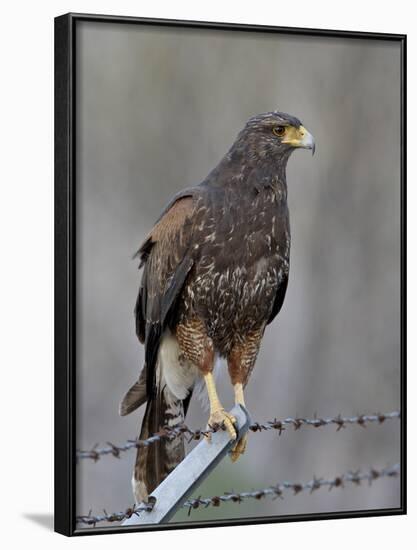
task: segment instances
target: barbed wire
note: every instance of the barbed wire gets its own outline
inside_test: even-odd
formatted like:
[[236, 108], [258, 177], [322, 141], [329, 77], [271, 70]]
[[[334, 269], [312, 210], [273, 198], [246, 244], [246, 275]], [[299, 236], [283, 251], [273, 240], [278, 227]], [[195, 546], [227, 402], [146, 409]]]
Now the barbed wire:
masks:
[[[240, 503], [249, 499], [260, 500], [268, 496], [273, 499], [284, 498], [284, 491], [291, 491], [294, 496], [306, 491], [310, 494], [319, 489], [327, 486], [329, 490], [336, 488], [345, 488], [346, 484], [350, 484], [359, 486], [363, 481], [367, 481], [370, 487], [374, 481], [383, 478], [390, 478], [397, 477], [400, 472], [400, 464], [395, 464], [386, 468], [380, 469], [370, 468], [367, 472], [349, 471], [333, 478], [327, 479], [313, 477], [310, 481], [303, 483], [287, 481], [281, 482], [267, 488], [245, 492], [227, 492], [221, 495], [204, 498], [200, 497], [187, 500], [182, 506], [188, 509], [188, 515], [191, 511], [201, 507], [206, 508], [211, 506], [218, 507], [224, 502]], [[76, 518], [76, 523], [93, 526], [102, 522], [119, 522], [145, 511], [151, 511], [157, 502], [153, 498], [148, 504], [143, 503], [135, 507], [130, 507], [124, 512], [113, 513], [109, 514], [104, 510], [102, 515], [93, 516], [91, 512], [87, 515], [81, 515]]]
[[359, 471], [348, 472], [330, 479], [315, 478], [305, 483], [297, 483], [286, 481], [264, 489], [247, 492], [229, 492], [222, 495], [206, 498], [200, 498], [190, 499], [185, 502], [183, 506], [189, 508], [189, 512], [202, 506], [206, 508], [210, 506], [218, 507], [223, 502], [232, 502], [239, 503], [245, 500], [250, 499], [260, 500], [265, 497], [279, 498], [283, 498], [283, 492], [287, 490], [292, 491], [294, 496], [307, 490], [310, 494], [323, 487], [328, 487], [330, 490], [334, 488], [344, 488], [346, 483], [360, 485], [362, 481], [368, 481], [369, 487], [375, 480], [386, 477], [397, 477], [400, 470], [400, 464], [395, 465], [379, 470], [372, 468], [368, 471], [363, 473]]
[[[120, 458], [121, 454], [135, 448], [147, 447], [159, 441], [168, 440], [172, 440], [181, 435], [185, 436], [189, 442], [195, 440], [197, 441], [210, 434], [218, 431], [224, 429], [224, 425], [217, 425], [211, 426], [204, 430], [200, 429], [193, 430], [184, 424], [172, 427], [165, 427], [148, 438], [143, 440], [136, 439], [127, 441], [121, 445], [117, 445], [110, 442], [106, 442], [106, 447], [100, 447], [96, 445], [90, 450], [77, 450], [76, 455], [76, 459], [90, 459], [96, 462], [103, 456], [108, 455], [112, 456], [116, 458]], [[333, 417], [321, 417], [307, 418], [289, 417], [282, 420], [274, 419], [263, 423], [255, 422], [249, 426], [249, 430], [253, 432], [261, 432], [271, 430], [277, 430], [279, 435], [289, 426], [297, 430], [304, 426], [317, 428], [332, 425], [337, 426], [337, 432], [348, 425], [357, 425], [364, 428], [370, 423], [376, 423], [381, 424], [388, 420], [401, 418], [400, 410], [387, 413], [378, 413], [370, 415], [363, 414], [350, 417], [344, 417], [340, 415]]]

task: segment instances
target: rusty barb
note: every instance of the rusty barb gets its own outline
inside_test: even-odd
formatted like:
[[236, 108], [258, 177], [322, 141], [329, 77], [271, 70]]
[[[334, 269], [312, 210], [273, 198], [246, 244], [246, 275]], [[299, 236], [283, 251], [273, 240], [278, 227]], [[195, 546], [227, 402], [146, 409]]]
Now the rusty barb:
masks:
[[[224, 426], [220, 425], [210, 426], [205, 430], [199, 429], [193, 430], [184, 424], [172, 427], [165, 427], [145, 440], [129, 440], [119, 446], [108, 441], [104, 447], [95, 446], [90, 450], [77, 450], [76, 455], [77, 461], [81, 459], [90, 459], [96, 462], [103, 456], [108, 455], [118, 458], [124, 453], [132, 449], [136, 449], [146, 447], [162, 440], [172, 440], [180, 436], [184, 436], [188, 442], [200, 440], [207, 435], [224, 429]], [[371, 423], [383, 424], [386, 420], [397, 419], [401, 417], [400, 410], [387, 413], [380, 413], [369, 415], [361, 415], [350, 417], [344, 417], [340, 415], [333, 417], [295, 418], [289, 417], [282, 420], [276, 419], [262, 423], [254, 422], [249, 426], [249, 430], [253, 432], [261, 432], [271, 430], [276, 430], [279, 435], [288, 427], [297, 430], [304, 426], [318, 428], [326, 426], [335, 425], [338, 431], [349, 425], [356, 425], [364, 428]]]
[[[344, 488], [348, 485], [360, 485], [365, 481], [370, 487], [374, 481], [384, 478], [391, 478], [398, 477], [400, 472], [400, 464], [395, 465], [382, 469], [372, 468], [365, 472], [355, 471], [350, 471], [330, 479], [316, 478], [304, 483], [287, 481], [281, 482], [267, 488], [245, 492], [238, 492], [230, 491], [218, 496], [193, 498], [186, 501], [182, 506], [188, 509], [188, 513], [199, 508], [218, 507], [224, 503], [240, 503], [249, 499], [261, 500], [267, 497], [284, 499], [284, 492], [290, 492], [293, 496], [303, 492], [311, 494], [317, 490], [326, 487], [330, 490], [334, 488]], [[87, 515], [77, 516], [76, 523], [91, 526], [104, 522], [120, 522], [133, 516], [151, 511], [156, 503], [152, 501], [146, 504], [143, 503], [129, 508], [124, 512], [113, 513], [109, 514], [105, 511], [100, 515], [93, 516], [91, 512]]]

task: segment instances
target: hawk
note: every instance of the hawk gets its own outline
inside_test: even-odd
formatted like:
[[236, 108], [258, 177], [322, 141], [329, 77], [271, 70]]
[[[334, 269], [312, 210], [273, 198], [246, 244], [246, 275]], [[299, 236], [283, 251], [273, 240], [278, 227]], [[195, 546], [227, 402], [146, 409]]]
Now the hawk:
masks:
[[[144, 439], [166, 426], [174, 426], [184, 421], [192, 393], [206, 386], [210, 409], [208, 425], [223, 424], [232, 439], [236, 439], [235, 420], [223, 407], [217, 394], [213, 371], [217, 358], [226, 358], [236, 404], [244, 404], [244, 390], [253, 369], [266, 326], [272, 322], [282, 307], [288, 283], [290, 251], [290, 231], [287, 199], [286, 166], [291, 153], [297, 148], [315, 150], [314, 139], [297, 118], [285, 113], [273, 111], [250, 118], [227, 153], [201, 184], [181, 191], [171, 200], [137, 252], [143, 272], [135, 308], [136, 330], [139, 341], [145, 346], [145, 362], [139, 378], [123, 398], [119, 412], [123, 416], [147, 403], [139, 438]], [[175, 438], [138, 449], [132, 482], [136, 502], [147, 501], [148, 496], [185, 456], [183, 438]], [[235, 461], [245, 450], [247, 439], [242, 439], [234, 447], [230, 458]]]

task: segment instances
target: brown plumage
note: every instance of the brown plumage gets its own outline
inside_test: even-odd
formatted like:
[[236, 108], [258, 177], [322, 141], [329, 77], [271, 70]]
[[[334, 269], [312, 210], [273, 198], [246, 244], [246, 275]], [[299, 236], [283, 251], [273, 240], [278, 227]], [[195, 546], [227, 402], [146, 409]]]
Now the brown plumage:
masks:
[[[145, 240], [138, 253], [143, 271], [135, 312], [137, 336], [145, 346], [145, 364], [138, 381], [128, 392], [121, 403], [120, 414], [127, 414], [147, 401], [140, 439], [158, 431], [165, 425], [174, 425], [183, 422], [193, 390], [202, 378], [207, 386], [210, 403], [210, 423], [224, 422], [231, 438], [237, 437], [232, 418], [223, 408], [218, 399], [212, 373], [216, 357], [226, 357], [237, 404], [243, 402], [243, 390], [252, 371], [266, 325], [274, 319], [282, 307], [288, 282], [290, 243], [290, 232], [287, 202], [286, 165], [291, 152], [298, 147], [314, 149], [314, 140], [297, 119], [284, 113], [271, 112], [250, 119], [225, 157], [200, 185], [180, 192], [167, 207]], [[182, 438], [139, 449], [134, 474], [133, 485], [136, 501], [146, 500], [147, 496], [184, 457], [184, 446]], [[236, 445], [231, 457], [235, 460], [243, 452], [246, 444], [245, 439]]]

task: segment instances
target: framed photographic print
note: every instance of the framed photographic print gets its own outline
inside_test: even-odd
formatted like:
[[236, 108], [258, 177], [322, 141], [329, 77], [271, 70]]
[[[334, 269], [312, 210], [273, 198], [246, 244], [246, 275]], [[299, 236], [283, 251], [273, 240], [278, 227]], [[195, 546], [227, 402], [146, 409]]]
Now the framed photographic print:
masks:
[[55, 529], [62, 534], [75, 535], [381, 515], [406, 513], [405, 476], [405, 82], [406, 36], [398, 35], [70, 14], [55, 19], [55, 193], [56, 221], [55, 334]]

